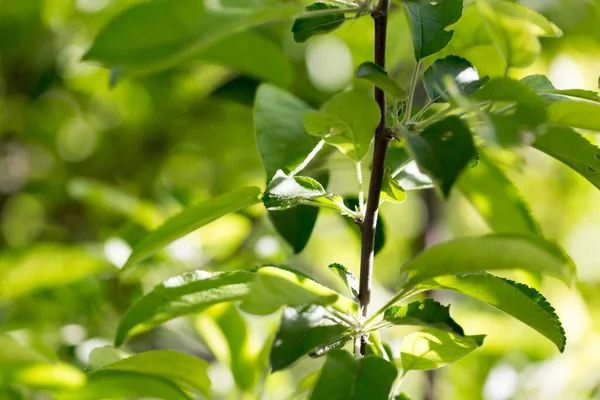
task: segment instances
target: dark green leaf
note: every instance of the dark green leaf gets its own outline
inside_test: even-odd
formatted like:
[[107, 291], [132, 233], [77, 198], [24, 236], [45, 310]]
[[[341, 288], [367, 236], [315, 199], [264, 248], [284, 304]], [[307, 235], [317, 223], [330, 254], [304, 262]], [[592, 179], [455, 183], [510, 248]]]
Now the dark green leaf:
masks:
[[503, 77], [501, 78], [495, 78], [474, 94], [474, 98], [484, 101], [510, 103], [515, 105], [515, 111], [507, 115], [501, 114], [492, 114], [491, 117], [496, 133], [497, 140], [506, 145], [512, 145], [519, 144], [524, 140], [523, 135], [544, 123], [547, 119], [547, 115], [544, 102], [538, 95], [521, 82], [508, 78]]
[[285, 308], [280, 325], [271, 350], [270, 361], [273, 372], [286, 368], [302, 357], [308, 354], [321, 346], [329, 344], [342, 337], [348, 332], [348, 328], [338, 324], [330, 319], [323, 307], [316, 305], [306, 305], [308, 306], [289, 307]]
[[314, 179], [307, 177], [289, 176], [279, 169], [267, 187], [263, 196], [263, 202], [266, 208], [270, 210], [279, 210], [291, 208], [308, 200], [311, 200], [328, 195], [320, 183]]
[[495, 234], [480, 237], [456, 239], [430, 247], [401, 268], [401, 274], [404, 287], [408, 290], [424, 280], [441, 276], [476, 272], [489, 270], [518, 269], [549, 274], [557, 277], [570, 284], [575, 272], [575, 268], [570, 258], [557, 246], [541, 238], [509, 234]]
[[398, 100], [402, 99], [406, 97], [406, 92], [393, 80], [389, 76], [387, 72], [373, 62], [364, 62], [356, 70], [355, 76], [359, 79], [366, 79], [384, 91], [389, 95]]
[[420, 332], [413, 333], [404, 338], [401, 349], [401, 361], [403, 373], [413, 370], [430, 370], [440, 368], [455, 362], [465, 357], [475, 350], [483, 344], [484, 335], [468, 336], [458, 335], [434, 329], [427, 329]]
[[430, 99], [434, 102], [447, 102], [449, 99], [446, 79], [448, 79], [465, 95], [470, 96], [490, 80], [488, 77], [480, 79], [478, 72], [469, 61], [457, 56], [452, 55], [445, 58], [437, 60], [424, 72], [423, 79], [423, 83]]
[[[331, 14], [310, 16], [299, 18], [295, 20], [292, 30], [294, 36], [294, 40], [299, 43], [305, 42], [311, 37], [315, 35], [328, 33], [337, 29], [344, 23], [345, 19], [344, 13], [340, 11], [339, 13], [332, 12]], [[306, 7], [306, 12], [316, 11], [333, 10], [340, 9], [337, 6], [320, 2], [316, 2]]]
[[394, 366], [384, 359], [372, 356], [357, 359], [347, 352], [342, 350], [336, 350], [328, 353], [326, 361], [318, 381], [310, 397], [311, 400], [387, 400], [398, 372]]
[[462, 16], [463, 0], [439, 0], [434, 2], [418, 3], [406, 3], [406, 5], [412, 25], [412, 32], [414, 52], [417, 61], [440, 51], [445, 48], [453, 37], [453, 31], [445, 31], [447, 27], [457, 22]]
[[536, 75], [531, 75], [524, 78], [519, 81], [535, 92], [550, 92], [556, 90], [556, 89], [552, 83], [545, 75], [539, 74], [534, 74]]
[[449, 311], [449, 306], [445, 306], [432, 299], [426, 299], [423, 301], [415, 301], [406, 305], [398, 306], [393, 306], [384, 311], [384, 320], [390, 322], [395, 325], [404, 325], [421, 326], [429, 328], [433, 328], [446, 331], [460, 335], [464, 335], [464, 331], [451, 317]]
[[553, 308], [544, 297], [538, 291], [523, 284], [515, 282], [486, 273], [471, 274], [439, 277], [432, 279], [417, 286], [416, 290], [412, 291], [409, 295], [428, 290], [450, 290], [462, 293], [489, 304], [503, 311], [533, 328], [554, 343], [562, 353], [566, 343], [565, 333], [560, 321]]
[[157, 325], [168, 320], [187, 314], [199, 312], [209, 306], [217, 303], [241, 300], [250, 292], [250, 284], [254, 278], [254, 274], [246, 271], [238, 271], [223, 273], [208, 273], [204, 271], [194, 271], [169, 279], [158, 285], [150, 292], [137, 301], [126, 313], [119, 325], [115, 340], [115, 345], [120, 346], [135, 327], [139, 330]]
[[329, 305], [343, 312], [356, 309], [356, 304], [349, 299], [334, 291], [320, 284], [303, 274], [291, 270], [273, 267], [264, 267], [259, 269], [253, 283], [250, 294], [246, 297], [241, 305], [241, 309], [246, 312], [257, 315], [265, 315], [273, 313], [283, 306], [296, 306], [312, 304]]
[[537, 137], [533, 147], [551, 156], [572, 169], [589, 181], [600, 190], [600, 149], [586, 139], [573, 129], [564, 127], [550, 127], [546, 133]]
[[336, 273], [342, 280], [347, 288], [349, 289], [355, 301], [358, 301], [359, 287], [358, 282], [355, 276], [347, 267], [343, 265], [338, 263], [333, 264], [329, 265], [329, 269]]
[[145, 238], [135, 245], [124, 269], [148, 257], [161, 249], [165, 246], [179, 238], [223, 216], [258, 203], [259, 201], [260, 190], [255, 187], [245, 187], [236, 189], [220, 196], [201, 202], [184, 210], [169, 219], [160, 227], [146, 236]]
[[117, 67], [124, 72], [142, 72], [158, 70], [170, 67], [197, 55], [204, 49], [233, 34], [269, 21], [292, 16], [301, 10], [298, 5], [289, 3], [276, 5], [262, 2], [230, 4], [229, 6], [217, 5], [205, 6], [203, 1], [189, 0], [181, 0], [177, 1], [159, 0], [136, 5], [128, 9], [109, 22], [99, 34], [83, 59], [100, 61], [106, 66]]
[[474, 156], [475, 150], [472, 136], [467, 126], [458, 117], [452, 116], [428, 126], [420, 135], [405, 135], [408, 148], [420, 167], [436, 181], [440, 183], [442, 192], [447, 198], [456, 179]]
[[478, 165], [465, 171], [458, 183], [458, 187], [482, 216], [493, 231], [497, 233], [508, 233], [541, 235], [536, 223], [532, 217], [528, 206], [514, 185], [497, 165], [493, 163], [484, 152], [480, 152]]
[[271, 180], [279, 168], [285, 172], [290, 172], [301, 163], [318, 143], [319, 139], [306, 134], [304, 128], [304, 113], [311, 107], [289, 93], [272, 85], [262, 84], [257, 90], [254, 108], [254, 120], [255, 130], [258, 147], [267, 175], [267, 182]]
[[381, 119], [381, 115], [378, 105], [371, 96], [359, 91], [349, 91], [340, 93], [332, 97], [321, 107], [320, 111], [307, 111], [304, 118], [304, 126], [309, 134], [321, 137], [328, 143], [336, 147], [343, 153], [357, 162], [362, 160], [368, 151], [376, 129]]

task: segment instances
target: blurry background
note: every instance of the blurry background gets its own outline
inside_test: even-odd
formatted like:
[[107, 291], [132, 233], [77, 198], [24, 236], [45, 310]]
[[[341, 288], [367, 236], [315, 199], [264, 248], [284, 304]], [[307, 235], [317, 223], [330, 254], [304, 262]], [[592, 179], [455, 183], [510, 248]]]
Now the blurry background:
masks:
[[[84, 368], [92, 349], [112, 342], [119, 319], [136, 298], [164, 279], [190, 269], [236, 269], [272, 262], [289, 264], [336, 286], [326, 266], [337, 261], [358, 272], [359, 240], [338, 215], [322, 210], [311, 240], [299, 257], [277, 235], [260, 207], [226, 217], [174, 243], [167, 250], [124, 277], [118, 274], [133, 244], [165, 218], [185, 206], [242, 185], [264, 186], [265, 177], [254, 141], [251, 107], [255, 86], [266, 77], [315, 106], [333, 93], [356, 83], [351, 80], [355, 66], [371, 58], [372, 28], [371, 18], [348, 22], [333, 34], [315, 38], [305, 45], [294, 44], [287, 23], [259, 30], [272, 44], [253, 54], [255, 59], [234, 69], [194, 59], [168, 71], [121, 81], [111, 88], [109, 70], [79, 60], [101, 27], [113, 16], [137, 0], [0, 0], [0, 329], [50, 357]], [[570, 399], [600, 399], [600, 192], [582, 178], [542, 154], [524, 150], [515, 155], [501, 157], [507, 173], [515, 181], [547, 236], [563, 245], [579, 267], [579, 280], [572, 290], [553, 280], [544, 281], [543, 290], [564, 322], [568, 340], [566, 353], [560, 354], [540, 336], [517, 321], [464, 298], [456, 298], [452, 312], [470, 334], [490, 332], [483, 349], [437, 374], [437, 398], [447, 400]], [[557, 88], [597, 89], [600, 70], [600, 2], [591, 0], [522, 0], [554, 21], [566, 33], [562, 39], [543, 40], [543, 56], [528, 69], [512, 71], [514, 77], [546, 72]], [[421, 196], [412, 192], [402, 206], [385, 205], [382, 210], [388, 242], [376, 259], [376, 303], [383, 303], [398, 282], [398, 270], [422, 236], [428, 217]], [[232, 375], [203, 339], [200, 318], [178, 320], [130, 340], [128, 349], [174, 348], [218, 360], [210, 367], [216, 391], [236, 399]], [[435, 241], [487, 232], [485, 224], [456, 191], [429, 234]], [[394, 11], [390, 23], [389, 66], [399, 80], [406, 79], [412, 63], [411, 39], [402, 13]], [[271, 399], [284, 399], [317, 361], [307, 360], [296, 365], [293, 375], [282, 371], [268, 378], [263, 392]], [[353, 165], [335, 155], [329, 163], [333, 170], [329, 191], [352, 192], [355, 186]], [[277, 317], [248, 320], [247, 352], [254, 355], [264, 345], [265, 326], [274, 327]], [[0, 399], [47, 398], [44, 394], [22, 388], [3, 389], [0, 374]], [[424, 375], [410, 372], [403, 387], [415, 399], [423, 399]], [[389, 338], [402, 337], [402, 330], [389, 332]]]

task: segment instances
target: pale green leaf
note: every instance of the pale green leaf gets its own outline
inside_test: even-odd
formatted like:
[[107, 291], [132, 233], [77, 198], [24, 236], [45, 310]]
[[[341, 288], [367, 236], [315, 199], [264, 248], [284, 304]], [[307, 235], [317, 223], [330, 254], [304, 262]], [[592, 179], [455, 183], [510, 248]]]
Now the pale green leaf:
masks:
[[187, 314], [199, 312], [211, 305], [219, 303], [241, 300], [250, 292], [250, 284], [254, 278], [254, 274], [246, 271], [237, 271], [222, 273], [208, 273], [204, 271], [194, 271], [169, 279], [158, 285], [135, 303], [126, 313], [119, 325], [114, 344], [119, 347], [129, 335], [136, 331], [143, 330], [157, 325], [168, 320]]
[[310, 304], [329, 305], [343, 312], [356, 309], [356, 304], [349, 299], [334, 291], [320, 284], [303, 274], [285, 269], [273, 267], [264, 267], [259, 269], [252, 285], [250, 294], [246, 297], [241, 305], [242, 310], [249, 313], [259, 315], [265, 315], [273, 313], [283, 306], [297, 306]]
[[355, 301], [358, 301], [359, 287], [358, 281], [354, 274], [345, 266], [338, 263], [333, 264], [329, 265], [329, 269], [338, 275], [345, 285], [350, 291]]
[[600, 103], [581, 100], [563, 100], [553, 102], [548, 105], [548, 109], [549, 121], [568, 127], [584, 129], [600, 132]]
[[278, 170], [269, 184], [266, 189], [262, 199], [265, 206], [268, 210], [283, 210], [293, 207], [309, 200], [313, 200], [327, 195], [326, 191], [320, 183], [314, 179], [308, 177], [288, 176], [282, 170]]
[[259, 202], [259, 198], [260, 190], [255, 187], [245, 187], [236, 189], [220, 196], [204, 201], [185, 209], [176, 215], [167, 220], [164, 224], [154, 231], [150, 233], [134, 246], [133, 250], [126, 264], [125, 268], [145, 259], [177, 239], [225, 215], [253, 205]]
[[600, 189], [600, 148], [590, 142], [573, 129], [564, 127], [550, 127], [545, 134], [538, 136], [532, 146], [541, 151], [556, 159], [575, 171], [590, 182], [597, 188]]
[[404, 373], [413, 370], [430, 370], [440, 368], [453, 363], [463, 358], [471, 353], [483, 344], [484, 335], [470, 336], [463, 336], [447, 332], [434, 329], [427, 329], [420, 332], [413, 333], [404, 338], [401, 348], [401, 365]]
[[393, 203], [402, 203], [406, 198], [406, 193], [404, 189], [397, 180], [392, 177], [389, 170], [386, 170], [384, 174], [382, 186], [381, 191], [381, 202], [386, 201]]
[[425, 280], [445, 275], [460, 274], [491, 270], [500, 270], [517, 269], [548, 274], [555, 276], [568, 283], [574, 278], [575, 268], [571, 259], [557, 246], [541, 238], [512, 234], [494, 234], [481, 237], [463, 238], [453, 240], [430, 247], [402, 267], [401, 272], [403, 286], [407, 291]]

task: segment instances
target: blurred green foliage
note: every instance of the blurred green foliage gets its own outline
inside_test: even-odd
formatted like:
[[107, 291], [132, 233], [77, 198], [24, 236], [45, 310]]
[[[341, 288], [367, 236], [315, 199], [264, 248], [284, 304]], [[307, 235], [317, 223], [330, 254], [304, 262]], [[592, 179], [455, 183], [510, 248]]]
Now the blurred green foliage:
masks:
[[[49, 390], [79, 385], [93, 349], [111, 344], [119, 320], [134, 301], [164, 279], [191, 269], [221, 270], [246, 269], [262, 263], [287, 263], [342, 289], [327, 270], [326, 265], [339, 261], [357, 273], [359, 244], [351, 228], [333, 212], [322, 211], [310, 242], [299, 257], [279, 238], [261, 206], [230, 215], [178, 241], [131, 272], [119, 274], [133, 244], [180, 208], [242, 186], [264, 186], [265, 178], [255, 141], [251, 106], [258, 83], [263, 80], [285, 87], [309, 104], [318, 108], [332, 93], [351, 84], [364, 90], [369, 84], [352, 78], [354, 68], [371, 58], [373, 36], [370, 17], [349, 22], [333, 34], [316, 38], [305, 45], [294, 45], [288, 21], [251, 30], [231, 39], [239, 46], [240, 58], [230, 59], [215, 48], [176, 66], [151, 74], [117, 75], [81, 58], [100, 29], [115, 16], [139, 0], [0, 0], [0, 331], [8, 334], [0, 337], [0, 399], [45, 399]], [[580, 268], [576, 290], [568, 290], [552, 280], [543, 283], [564, 324], [570, 341], [566, 353], [558, 355], [531, 330], [488, 308], [468, 302], [453, 310], [468, 332], [491, 331], [482, 349], [438, 374], [439, 399], [484, 400], [533, 399], [600, 399], [600, 264], [597, 244], [600, 237], [600, 195], [593, 186], [559, 164], [530, 151], [496, 154], [506, 174], [517, 183], [545, 235], [563, 244]], [[234, 308], [221, 307], [191, 319], [177, 320], [133, 338], [126, 347], [134, 352], [171, 347], [207, 359], [214, 390], [224, 398], [238, 398], [238, 392], [251, 389], [261, 378], [252, 374], [252, 365], [265, 365], [270, 340], [258, 326], [275, 326], [275, 319], [247, 317]], [[533, 73], [548, 73], [556, 88], [596, 89], [600, 60], [600, 0], [523, 0], [523, 4], [542, 12], [565, 32], [564, 38], [541, 38], [542, 57], [527, 69], [511, 72], [518, 78]], [[410, 257], [415, 241], [420, 240], [427, 218], [420, 196], [409, 193], [402, 207], [382, 206], [387, 243], [377, 257], [376, 284], [385, 292], [399, 284], [399, 267]], [[438, 206], [442, 215], [428, 240], [439, 241], [489, 230], [462, 195], [455, 191], [447, 204]], [[404, 15], [396, 9], [391, 14], [388, 60], [393, 77], [400, 82], [407, 82], [414, 59], [409, 27]], [[267, 398], [280, 399], [288, 396], [317, 361], [305, 359], [290, 371], [270, 375], [261, 390]], [[335, 166], [328, 189], [338, 193], [354, 193], [354, 165], [335, 153], [328, 164]], [[424, 373], [411, 372], [404, 389], [414, 399], [422, 398]], [[504, 67], [482, 50], [476, 63], [479, 71], [495, 71]], [[532, 44], [519, 49], [524, 59], [541, 50]], [[234, 328], [240, 335], [232, 340], [217, 332]], [[406, 328], [395, 328], [387, 339], [409, 332]], [[16, 369], [12, 359], [26, 360], [24, 368]], [[374, 298], [375, 304], [383, 304], [386, 298]], [[524, 165], [535, 166], [523, 174]], [[228, 365], [247, 367], [229, 370]]]

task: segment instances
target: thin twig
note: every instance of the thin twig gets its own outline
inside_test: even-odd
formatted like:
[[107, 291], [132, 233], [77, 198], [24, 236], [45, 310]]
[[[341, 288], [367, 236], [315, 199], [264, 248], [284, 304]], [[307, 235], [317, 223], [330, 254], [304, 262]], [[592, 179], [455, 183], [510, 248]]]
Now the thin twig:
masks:
[[[389, 142], [389, 138], [386, 131], [386, 97], [384, 91], [376, 86], [375, 91], [375, 99], [379, 106], [381, 113], [381, 119], [375, 133], [373, 159], [365, 216], [360, 226], [362, 235], [361, 252], [361, 265], [359, 291], [360, 314], [362, 318], [367, 318], [371, 295], [376, 224], [385, 164], [385, 160]], [[386, 49], [388, 13], [391, 0], [380, 0], [376, 9], [372, 14], [375, 29], [374, 60], [377, 65], [385, 70], [385, 57]], [[360, 354], [365, 356], [367, 345], [367, 335], [360, 335]], [[355, 349], [359, 344], [355, 343]]]

